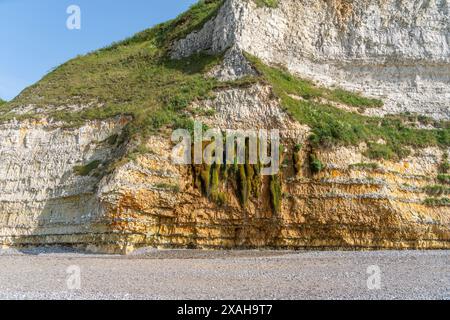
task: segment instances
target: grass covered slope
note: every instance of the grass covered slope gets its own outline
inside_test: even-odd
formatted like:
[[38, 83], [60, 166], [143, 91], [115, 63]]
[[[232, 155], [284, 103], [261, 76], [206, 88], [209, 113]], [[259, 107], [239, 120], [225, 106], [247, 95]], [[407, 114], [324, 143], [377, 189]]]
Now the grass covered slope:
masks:
[[[4, 112], [0, 116], [0, 120], [8, 120], [14, 117], [23, 118], [47, 116], [76, 125], [88, 120], [109, 118], [119, 114], [133, 115], [134, 120], [128, 129], [132, 132], [143, 133], [172, 122], [187, 122], [180, 111], [194, 99], [206, 97], [216, 84], [216, 80], [205, 78], [204, 73], [219, 61], [220, 57], [200, 55], [180, 61], [173, 61], [168, 58], [168, 51], [174, 41], [200, 28], [215, 15], [222, 4], [222, 0], [201, 1], [174, 20], [144, 31], [128, 39], [87, 55], [75, 58], [62, 65], [34, 85], [28, 88], [10, 103], [2, 108]], [[27, 114], [19, 116], [7, 111], [13, 108], [32, 104], [37, 109], [41, 109], [40, 114]], [[78, 106], [72, 110], [60, 106]]]
[[[339, 145], [356, 145], [365, 141], [368, 145], [367, 156], [374, 159], [401, 159], [410, 153], [409, 147], [415, 147], [420, 148], [429, 146], [450, 147], [450, 124], [446, 122], [441, 124], [442, 129], [429, 130], [414, 128], [406, 125], [403, 117], [372, 117], [346, 111], [326, 103], [320, 102], [320, 97], [330, 101], [342, 103], [355, 107], [377, 107], [382, 106], [382, 102], [378, 100], [365, 98], [359, 95], [339, 89], [332, 90], [318, 87], [309, 82], [293, 76], [283, 69], [267, 66], [257, 58], [246, 55], [260, 73], [264, 80], [272, 86], [275, 94], [280, 98], [282, 105], [291, 116], [301, 123], [310, 126], [313, 132], [311, 142], [316, 145], [326, 146]], [[385, 143], [378, 143], [382, 139]]]
[[0, 98], [0, 106], [1, 106], [5, 104], [6, 104], [6, 100], [5, 102], [4, 100]]

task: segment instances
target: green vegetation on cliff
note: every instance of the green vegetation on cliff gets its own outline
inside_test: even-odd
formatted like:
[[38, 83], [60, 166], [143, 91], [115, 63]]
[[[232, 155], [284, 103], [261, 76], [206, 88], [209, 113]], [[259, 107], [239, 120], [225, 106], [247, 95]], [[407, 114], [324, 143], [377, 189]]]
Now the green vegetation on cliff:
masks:
[[449, 186], [439, 185], [430, 185], [432, 186], [428, 186], [424, 187], [424, 192], [431, 196], [437, 196], [450, 195], [450, 188]]
[[449, 184], [450, 184], [450, 175], [448, 174], [440, 174], [437, 176], [437, 180], [442, 183]]
[[6, 104], [6, 100], [5, 102], [4, 100], [0, 98], [0, 106], [3, 106], [1, 105]]
[[273, 209], [275, 213], [279, 213], [281, 212], [282, 200], [282, 188], [280, 178], [278, 175], [274, 175], [270, 177], [270, 186], [271, 204]]
[[312, 154], [311, 153], [309, 159], [310, 169], [313, 174], [317, 174], [321, 172], [325, 169], [325, 165], [322, 163], [320, 159], [318, 159], [316, 155]]
[[262, 178], [259, 165], [250, 165], [249, 163], [240, 165], [220, 165], [216, 164], [212, 165], [205, 165], [207, 164], [193, 166], [194, 186], [205, 196], [214, 202], [221, 206], [226, 205], [226, 190], [234, 189], [236, 196], [244, 209], [248, 204], [249, 200], [259, 198], [261, 194]]
[[[291, 116], [301, 123], [311, 127], [313, 133], [310, 140], [313, 145], [325, 147], [335, 145], [356, 145], [362, 142], [366, 142], [368, 146], [367, 156], [374, 159], [397, 159], [405, 157], [410, 153], [408, 147], [425, 147], [429, 146], [450, 147], [450, 125], [446, 122], [441, 129], [428, 130], [409, 127], [401, 119], [391, 118], [371, 117], [343, 110], [333, 106], [330, 102], [337, 102], [357, 107], [377, 107], [383, 105], [379, 100], [365, 98], [357, 94], [338, 89], [333, 90], [319, 87], [308, 81], [296, 77], [281, 68], [267, 66], [258, 59], [247, 54], [247, 58], [251, 61], [266, 82], [272, 86], [275, 94], [281, 99], [282, 105]], [[378, 142], [383, 139], [383, 143]]]
[[446, 174], [450, 172], [450, 166], [449, 157], [448, 153], [444, 153], [443, 160], [442, 158], [442, 162], [439, 166], [439, 170], [441, 174]]
[[101, 161], [97, 160], [95, 160], [83, 166], [76, 166], [74, 167], [74, 171], [77, 175], [84, 176], [88, 176], [101, 165]]
[[354, 169], [369, 170], [376, 170], [380, 168], [379, 164], [377, 163], [357, 163], [349, 166], [350, 169]]

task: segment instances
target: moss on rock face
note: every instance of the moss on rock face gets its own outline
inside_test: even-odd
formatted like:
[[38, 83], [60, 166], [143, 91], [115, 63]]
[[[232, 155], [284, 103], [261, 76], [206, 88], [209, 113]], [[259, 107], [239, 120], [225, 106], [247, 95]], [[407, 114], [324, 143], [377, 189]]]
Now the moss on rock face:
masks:
[[428, 186], [424, 187], [424, 192], [431, 196], [436, 196], [449, 195], [450, 193], [450, 188], [449, 186], [439, 185], [430, 185], [432, 186]]
[[197, 165], [193, 166], [194, 180], [194, 186], [201, 191], [203, 195], [207, 197], [212, 201], [218, 204], [222, 205], [226, 203], [226, 196], [224, 190], [227, 187], [231, 187], [236, 190], [236, 194], [243, 208], [247, 206], [248, 202], [251, 197], [258, 198], [260, 194], [262, 180], [260, 175], [256, 171], [256, 166], [252, 165], [237, 165], [236, 167], [232, 166], [214, 164], [212, 165]]
[[238, 193], [239, 199], [243, 207], [246, 207], [249, 197], [249, 189], [246, 171], [245, 169], [245, 165], [238, 165], [237, 183], [238, 187]]
[[370, 159], [379, 160], [383, 159], [390, 160], [394, 158], [395, 158], [396, 154], [393, 149], [389, 146], [385, 144], [373, 143], [369, 143], [368, 146], [367, 150], [364, 154]]
[[443, 159], [442, 162], [439, 167], [439, 172], [442, 174], [446, 174], [450, 173], [450, 165], [448, 153], [444, 153]]
[[219, 200], [219, 193], [220, 176], [221, 166], [217, 164], [213, 164], [211, 170], [211, 185], [210, 196], [215, 203]]
[[448, 174], [440, 174], [437, 176], [437, 180], [442, 183], [446, 184], [450, 184], [450, 175]]
[[293, 149], [293, 155], [292, 157], [295, 174], [297, 174], [297, 175], [301, 172], [303, 164], [302, 161], [301, 155], [303, 147], [301, 144], [296, 144]]
[[450, 199], [448, 198], [429, 198], [424, 201], [424, 203], [425, 205], [435, 207], [449, 207], [450, 205]]
[[256, 4], [258, 7], [262, 7], [277, 8], [279, 4], [278, 1], [279, 0], [253, 0]]
[[325, 166], [319, 158], [314, 154], [310, 154], [309, 160], [310, 162], [310, 169], [313, 174], [317, 174], [321, 172], [325, 169]]
[[261, 171], [260, 165], [250, 165], [246, 165], [247, 178], [251, 193], [253, 197], [258, 198], [261, 196], [262, 180], [261, 174], [260, 169]]
[[[243, 209], [247, 208], [250, 201], [259, 201], [263, 195], [262, 193], [264, 180], [261, 174], [261, 164], [250, 164], [248, 154], [246, 154], [246, 164], [237, 164], [237, 157], [233, 165], [218, 164], [208, 165], [192, 165], [194, 187], [201, 191], [203, 195], [221, 207], [226, 204], [228, 200], [228, 191], [233, 190]], [[274, 210], [278, 211], [278, 203], [281, 197], [276, 195], [270, 197], [277, 200], [273, 203]], [[280, 186], [268, 191], [272, 192], [281, 189], [281, 181], [277, 177], [277, 182]], [[203, 148], [208, 147], [205, 144]]]
[[282, 190], [281, 181], [278, 175], [274, 175], [270, 177], [270, 188], [271, 202], [273, 209], [278, 214], [281, 210], [282, 194]]

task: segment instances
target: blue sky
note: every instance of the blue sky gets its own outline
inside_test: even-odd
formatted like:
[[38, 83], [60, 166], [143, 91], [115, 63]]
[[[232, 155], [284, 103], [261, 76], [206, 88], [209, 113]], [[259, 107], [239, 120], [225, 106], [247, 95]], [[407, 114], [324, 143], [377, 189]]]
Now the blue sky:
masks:
[[[173, 18], [191, 6], [197, 0], [57, 0], [0, 0], [0, 98], [9, 100], [16, 96], [26, 87], [34, 83], [55, 67], [76, 56], [105, 46], [111, 43], [125, 38], [137, 32], [169, 19]], [[69, 30], [66, 26], [66, 22], [69, 15], [65, 12], [70, 5], [78, 5], [81, 10], [81, 30]]]

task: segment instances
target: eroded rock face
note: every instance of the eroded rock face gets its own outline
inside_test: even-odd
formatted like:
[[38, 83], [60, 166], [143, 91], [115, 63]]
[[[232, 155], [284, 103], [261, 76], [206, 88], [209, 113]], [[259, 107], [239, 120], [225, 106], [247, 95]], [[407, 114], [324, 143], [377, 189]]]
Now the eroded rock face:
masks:
[[189, 56], [194, 52], [205, 50], [220, 52], [229, 47], [237, 47], [258, 57], [269, 63], [282, 64], [293, 72], [312, 79], [326, 86], [334, 85], [383, 99], [386, 103], [382, 110], [368, 110], [377, 114], [414, 112], [440, 119], [450, 119], [450, 3], [446, 0], [421, 1], [417, 0], [349, 0], [279, 0], [279, 8], [257, 8], [253, 1], [239, 0], [227, 0], [216, 19], [205, 25], [204, 29], [178, 42], [173, 51], [173, 57]]
[[214, 115], [206, 117], [196, 117], [195, 119], [207, 125], [212, 128], [252, 130], [267, 129], [278, 129], [282, 138], [288, 139], [299, 142], [303, 142], [310, 133], [309, 127], [302, 125], [295, 121], [281, 108], [278, 100], [273, 93], [271, 86], [257, 84], [244, 88], [235, 88], [217, 91], [215, 95], [214, 99], [200, 102], [193, 105], [193, 109], [208, 110], [213, 111]]
[[269, 178], [262, 178], [259, 197], [251, 197], [247, 205], [242, 207], [235, 186], [220, 179], [219, 187], [226, 195], [226, 203], [220, 205], [209, 199], [195, 186], [192, 166], [181, 166], [172, 164], [171, 155], [173, 145], [167, 135], [153, 136], [146, 142], [149, 152], [118, 167], [111, 173], [101, 178], [77, 176], [74, 172], [74, 165], [87, 163], [94, 159], [105, 160], [114, 155], [115, 149], [103, 141], [120, 130], [125, 122], [117, 120], [106, 122], [89, 123], [78, 129], [65, 129], [58, 125], [42, 123], [24, 123], [4, 124], [0, 133], [5, 142], [2, 146], [1, 177], [1, 244], [6, 246], [49, 245], [71, 245], [99, 252], [126, 253], [143, 246], [217, 249], [222, 248], [338, 248], [342, 249], [377, 248], [403, 249], [408, 248], [450, 248], [450, 217], [448, 207], [432, 207], [422, 204], [426, 196], [422, 188], [433, 183], [444, 152], [436, 148], [418, 150], [410, 157], [400, 162], [382, 162], [379, 169], [351, 168], [351, 164], [370, 162], [363, 154], [365, 145], [323, 150], [318, 155], [327, 165], [327, 170], [312, 176], [308, 163], [309, 149], [303, 149], [298, 156], [300, 170], [295, 172], [292, 152], [294, 143], [307, 144], [308, 128], [293, 122], [270, 93], [270, 87], [256, 85], [245, 88], [226, 89], [216, 93], [216, 99], [203, 101], [204, 106], [192, 106], [215, 109], [216, 114], [209, 117], [203, 116], [198, 120], [235, 129], [252, 127], [252, 121], [257, 121], [261, 129], [280, 125], [286, 146], [281, 177], [282, 203], [279, 211], [273, 210], [269, 188]]
[[[112, 172], [101, 176], [89, 175], [84, 177], [76, 174], [74, 168], [97, 160], [104, 162], [116, 158], [118, 150], [105, 140], [121, 131], [127, 120], [123, 118], [87, 123], [79, 128], [66, 128], [64, 124], [41, 121], [11, 122], [0, 126], [0, 244], [4, 246], [55, 245], [79, 246], [92, 251], [127, 253], [141, 246], [194, 248], [257, 248], [422, 249], [450, 249], [450, 214], [448, 206], [428, 206], [423, 203], [427, 197], [423, 187], [435, 184], [439, 166], [444, 157], [444, 150], [433, 148], [412, 151], [412, 155], [398, 162], [378, 161], [376, 167], [351, 166], [374, 161], [364, 157], [365, 145], [314, 150], [327, 167], [321, 172], [313, 175], [309, 163], [311, 151], [308, 145], [309, 128], [296, 122], [284, 111], [269, 85], [255, 84], [218, 90], [210, 100], [197, 101], [188, 108], [196, 118], [209, 126], [224, 129], [280, 129], [285, 150], [280, 182], [282, 200], [279, 210], [274, 210], [269, 177], [262, 178], [258, 196], [253, 196], [242, 206], [233, 176], [219, 179], [218, 189], [224, 194], [224, 203], [212, 202], [195, 183], [195, 167], [172, 164], [170, 134], [155, 135], [146, 141], [148, 152], [117, 165]], [[174, 46], [173, 57], [178, 58], [200, 51], [226, 52], [222, 65], [209, 74], [227, 82], [255, 72], [242, 54], [244, 50], [270, 63], [283, 64], [292, 71], [316, 80], [325, 85], [336, 84], [377, 97], [387, 97], [382, 113], [395, 113], [406, 110], [434, 116], [439, 119], [449, 119], [449, 17], [447, 1], [357, 0], [353, 1], [281, 0], [278, 9], [257, 8], [251, 0], [227, 0], [216, 18]], [[210, 115], [201, 115], [196, 110], [213, 111]]]
[[[308, 152], [301, 152], [301, 172], [295, 173], [291, 165], [284, 166], [282, 176], [283, 201], [280, 212], [274, 212], [271, 202], [268, 179], [263, 179], [260, 197], [251, 199], [244, 209], [241, 204], [235, 190], [222, 179], [218, 186], [226, 192], [226, 205], [219, 205], [208, 199], [194, 184], [191, 167], [173, 165], [168, 156], [171, 151], [171, 145], [166, 137], [152, 137], [147, 143], [153, 153], [140, 156], [135, 163], [122, 167], [99, 191], [100, 198], [110, 214], [117, 216], [114, 232], [123, 236], [121, 243], [123, 252], [129, 252], [136, 248], [143, 246], [221, 249], [225, 248], [354, 249], [431, 249], [449, 249], [450, 231], [450, 217], [448, 207], [429, 207], [422, 203], [426, 196], [422, 187], [432, 184], [438, 163], [443, 155], [440, 149], [430, 149], [410, 157], [399, 163], [383, 162], [378, 169], [349, 168], [349, 164], [367, 160], [361, 153], [364, 147], [340, 148], [321, 153], [320, 158], [327, 162], [328, 168], [318, 175], [311, 176], [307, 163]], [[293, 154], [286, 154], [284, 159], [289, 159]]]
[[96, 161], [104, 161], [112, 157], [114, 150], [104, 140], [120, 131], [127, 120], [121, 118], [108, 121], [89, 122], [79, 128], [65, 128], [63, 123], [50, 123], [43, 121], [10, 122], [0, 126], [0, 242], [4, 245], [60, 244], [93, 245], [98, 232], [105, 232], [108, 224], [104, 218], [103, 210], [96, 197], [98, 178], [91, 176], [80, 176], [75, 171], [76, 166], [84, 165]]

